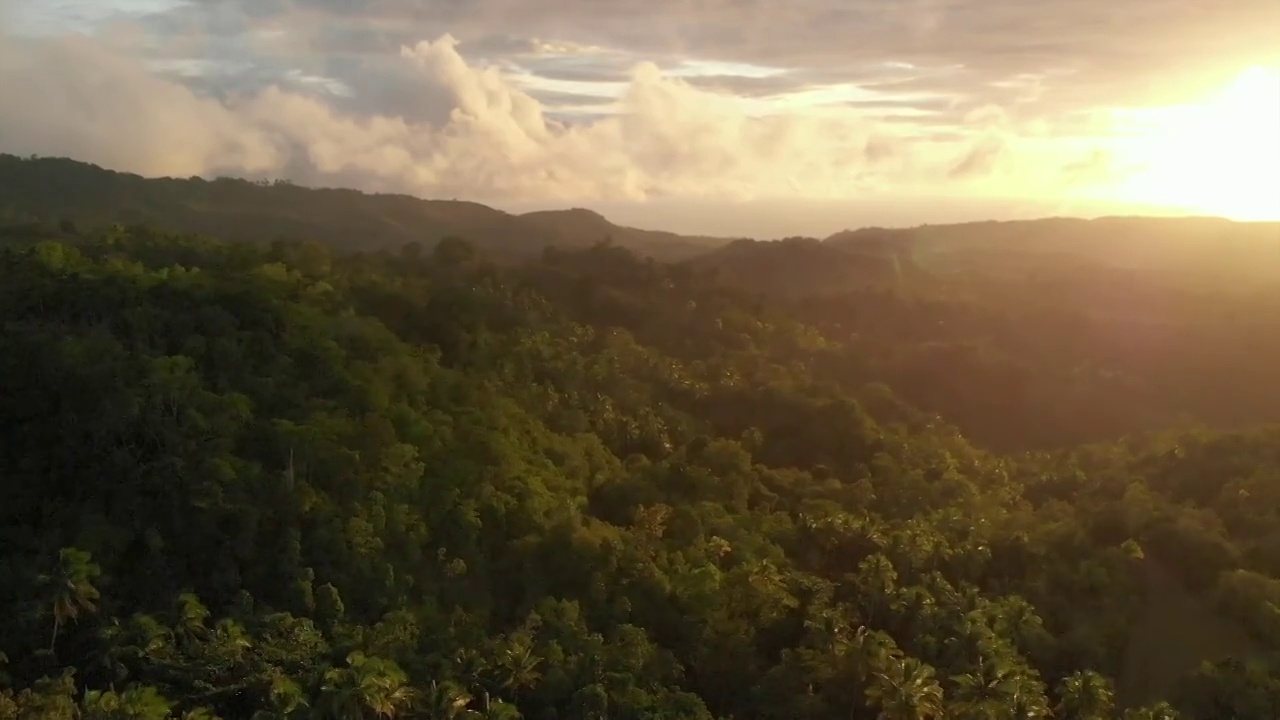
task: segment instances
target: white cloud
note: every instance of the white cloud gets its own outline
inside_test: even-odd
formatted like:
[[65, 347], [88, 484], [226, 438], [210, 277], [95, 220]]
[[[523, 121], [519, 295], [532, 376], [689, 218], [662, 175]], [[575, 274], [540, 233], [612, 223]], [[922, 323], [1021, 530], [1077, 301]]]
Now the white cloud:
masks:
[[547, 57], [578, 56], [589, 56], [607, 54], [606, 49], [596, 46], [564, 41], [547, 41], [535, 39], [530, 42], [531, 48], [527, 55]]
[[[627, 82], [594, 87], [602, 116], [565, 124], [535, 94], [552, 86], [531, 73], [514, 75], [500, 63], [468, 64], [452, 35], [399, 47], [398, 60], [406, 74], [398, 91], [436, 97], [449, 106], [437, 122], [396, 114], [349, 110], [367, 89], [311, 67], [289, 67], [268, 83], [212, 97], [190, 89], [187, 76], [212, 74], [209, 64], [179, 57], [164, 61], [132, 54], [89, 37], [7, 39], [0, 47], [0, 94], [24, 101], [0, 106], [0, 151], [70, 156], [142, 174], [289, 176], [299, 181], [503, 203], [620, 201], [662, 197], [711, 200], [796, 197], [812, 199], [955, 193], [990, 194], [1015, 186], [1022, 192], [1051, 192], [1061, 181], [1060, 169], [1080, 159], [1060, 156], [1047, 145], [1028, 145], [1020, 125], [997, 107], [973, 114], [971, 128], [944, 139], [922, 137], [908, 128], [879, 120], [857, 103], [924, 101], [937, 94], [892, 95], [845, 84], [772, 97], [772, 105], [698, 88], [647, 61], [634, 65]], [[598, 52], [595, 48], [539, 41], [534, 54]], [[709, 63], [684, 66], [722, 73], [742, 71], [740, 66]]]
[[0, 104], [0, 137], [9, 151], [71, 156], [148, 174], [191, 175], [227, 166], [249, 173], [263, 172], [281, 163], [278, 149], [261, 129], [248, 124], [231, 109], [215, 101], [199, 97], [185, 87], [152, 74], [141, 62], [117, 55], [89, 39], [75, 36], [41, 40], [6, 39], [0, 46], [0, 94], [17, 101]]

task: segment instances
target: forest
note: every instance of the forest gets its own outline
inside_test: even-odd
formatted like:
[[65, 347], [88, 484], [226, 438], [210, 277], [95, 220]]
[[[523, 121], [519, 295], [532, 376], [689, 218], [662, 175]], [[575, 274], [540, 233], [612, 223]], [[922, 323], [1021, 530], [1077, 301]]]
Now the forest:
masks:
[[28, 209], [5, 193], [0, 246], [0, 720], [424, 719], [529, 720], [1271, 720], [1280, 716], [1280, 288], [1278, 226], [1237, 227], [1205, 221], [1099, 220], [1111, 240], [1092, 245], [1063, 241], [1062, 223], [863, 231], [821, 240], [719, 243], [689, 257], [659, 257], [621, 239], [512, 253], [456, 234], [400, 243], [215, 237], [156, 220], [143, 224], [80, 217], [58, 198]]

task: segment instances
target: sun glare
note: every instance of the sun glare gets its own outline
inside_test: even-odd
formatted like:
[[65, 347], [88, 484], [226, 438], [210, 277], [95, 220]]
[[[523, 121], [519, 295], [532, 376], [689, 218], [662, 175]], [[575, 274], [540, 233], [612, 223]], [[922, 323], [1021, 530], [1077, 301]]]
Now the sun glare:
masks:
[[1200, 214], [1217, 215], [1239, 220], [1280, 220], [1280, 69], [1253, 67], [1241, 73], [1228, 87], [1199, 103], [1126, 115], [1132, 135], [1124, 140], [1120, 152], [1136, 171], [1118, 187], [1119, 199]]

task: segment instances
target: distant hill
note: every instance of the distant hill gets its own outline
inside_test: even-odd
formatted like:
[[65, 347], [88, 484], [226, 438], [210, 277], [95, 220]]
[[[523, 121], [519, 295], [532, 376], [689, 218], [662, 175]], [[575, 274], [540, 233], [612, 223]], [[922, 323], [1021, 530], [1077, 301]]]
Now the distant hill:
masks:
[[822, 242], [816, 239], [796, 237], [775, 241], [739, 240], [687, 261], [690, 266], [710, 271], [724, 284], [770, 296], [791, 298], [842, 293], [854, 287], [893, 286], [915, 270], [908, 261], [905, 267], [893, 249], [883, 246], [860, 248]]
[[979, 222], [897, 229], [871, 228], [843, 231], [822, 240], [795, 238], [766, 242], [686, 235], [618, 226], [594, 211], [580, 208], [513, 215], [475, 202], [428, 200], [397, 194], [372, 194], [349, 189], [327, 189], [226, 178], [150, 179], [64, 158], [23, 158], [0, 154], [0, 224], [68, 222], [85, 228], [114, 223], [147, 224], [166, 231], [203, 234], [235, 240], [307, 239], [345, 250], [379, 250], [417, 241], [430, 246], [445, 236], [462, 236], [497, 257], [517, 260], [539, 256], [545, 247], [584, 248], [606, 241], [664, 262], [686, 261], [732, 285], [780, 297], [830, 294], [875, 285], [896, 284], [916, 275], [974, 274], [1072, 286], [1071, 291], [1095, 303], [1122, 304], [1135, 300], [1118, 290], [1134, 272], [1146, 280], [1215, 292], [1221, 287], [1248, 289], [1280, 283], [1280, 223], [1240, 223], [1211, 218], [1053, 218], [1031, 221]]
[[308, 188], [285, 183], [269, 184], [238, 179], [164, 178], [150, 179], [64, 158], [23, 158], [0, 154], [0, 217], [71, 222], [81, 226], [146, 223], [168, 231], [203, 234], [237, 240], [310, 239], [347, 250], [373, 250], [398, 247], [414, 241], [429, 245], [446, 236], [461, 236], [500, 256], [535, 256], [550, 244], [570, 249], [584, 247], [609, 239], [642, 254], [665, 260], [682, 260], [728, 241], [616, 226], [594, 212], [579, 209], [514, 215], [474, 202], [425, 200], [405, 195], [371, 194], [354, 190]]
[[942, 272], [979, 272], [1011, 276], [1037, 275], [1045, 278], [1090, 267], [1109, 275], [1137, 272], [1150, 278], [1215, 290], [1224, 285], [1248, 285], [1280, 283], [1280, 222], [1241, 223], [1217, 218], [1172, 218], [1110, 217], [1096, 219], [1054, 218], [1026, 221], [980, 222], [899, 229], [870, 228], [846, 231], [828, 237], [823, 243], [850, 252], [896, 253], [925, 269]]
[[1243, 223], [1214, 218], [1162, 218], [1116, 217], [1095, 219], [1053, 218], [1026, 221], [982, 222], [894, 229], [874, 227], [842, 231], [822, 240], [799, 238], [762, 242], [740, 239], [686, 261], [692, 266], [711, 272], [723, 283], [775, 297], [819, 297], [872, 288], [967, 278], [969, 282], [1011, 281], [1032, 284], [1062, 300], [1072, 299], [1113, 316], [1134, 312], [1146, 315], [1152, 304], [1168, 307], [1170, 287], [1182, 294], [1267, 291], [1280, 285], [1280, 223]]
[[554, 237], [574, 240], [561, 243], [566, 246], [584, 246], [606, 238], [618, 245], [640, 251], [658, 258], [677, 260], [701, 255], [731, 241], [725, 238], [682, 235], [670, 232], [639, 229], [615, 225], [598, 213], [588, 209], [574, 208], [569, 210], [541, 211], [518, 215], [519, 219]]

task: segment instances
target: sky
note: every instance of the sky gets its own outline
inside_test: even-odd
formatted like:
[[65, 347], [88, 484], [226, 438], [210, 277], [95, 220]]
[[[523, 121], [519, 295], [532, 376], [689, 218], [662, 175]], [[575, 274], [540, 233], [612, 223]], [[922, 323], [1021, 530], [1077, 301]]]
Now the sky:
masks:
[[1280, 219], [1280, 1], [1268, 0], [725, 0], [0, 0], [0, 152], [71, 157], [149, 176], [238, 176], [482, 202], [512, 211], [585, 205], [625, 224], [686, 232], [767, 237], [828, 233], [847, 227], [1062, 215], [1205, 213], [1245, 219]]

